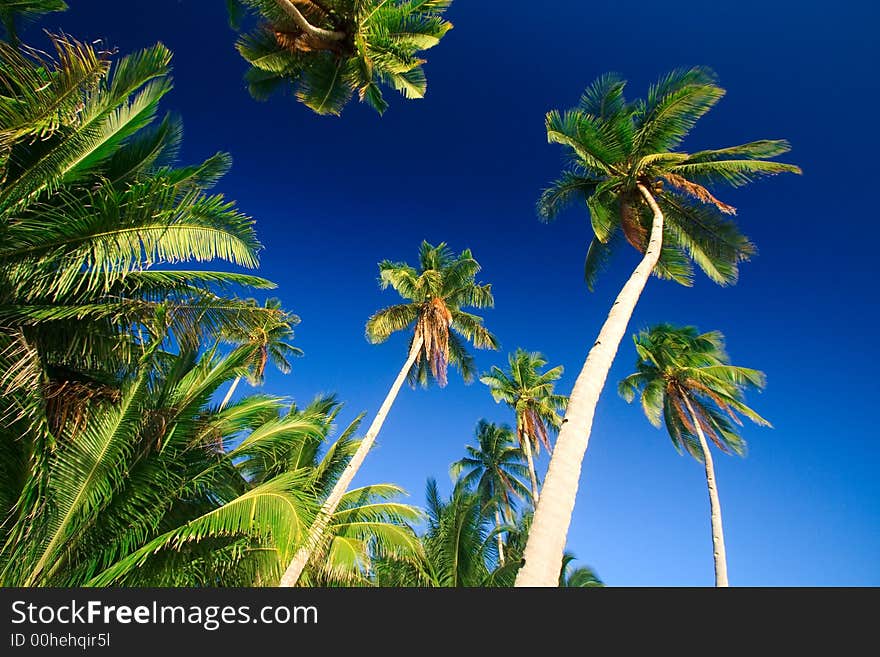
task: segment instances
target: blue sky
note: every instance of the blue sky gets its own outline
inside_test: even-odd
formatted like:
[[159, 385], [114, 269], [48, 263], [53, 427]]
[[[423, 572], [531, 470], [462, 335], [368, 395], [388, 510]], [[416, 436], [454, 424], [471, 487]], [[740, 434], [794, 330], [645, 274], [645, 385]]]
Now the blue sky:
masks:
[[[561, 150], [546, 143], [542, 118], [549, 109], [571, 107], [589, 82], [604, 71], [617, 71], [630, 81], [629, 97], [643, 95], [649, 82], [672, 68], [700, 64], [714, 68], [729, 94], [696, 128], [683, 148], [721, 147], [761, 138], [788, 138], [794, 146], [787, 159], [803, 167], [804, 177], [783, 176], [719, 195], [739, 209], [738, 221], [760, 250], [735, 287], [721, 288], [700, 277], [691, 290], [652, 278], [630, 324], [631, 332], [662, 320], [724, 331], [734, 363], [765, 370], [769, 388], [749, 400], [776, 428], [745, 427], [748, 458], [715, 457], [732, 585], [880, 585], [880, 491], [875, 424], [877, 385], [867, 354], [878, 320], [873, 200], [879, 134], [869, 126], [880, 92], [872, 62], [880, 61], [875, 33], [878, 9], [863, 1], [830, 6], [790, 1], [723, 3], [591, 3], [559, 0], [551, 10], [535, 2], [455, 2], [448, 15], [456, 26], [429, 56], [427, 99], [410, 103], [395, 97], [382, 120], [365, 106], [351, 105], [340, 119], [315, 116], [288, 96], [257, 104], [244, 89], [241, 62], [221, 2], [159, 0], [133, 3], [73, 0], [70, 12], [50, 16], [41, 26], [117, 47], [123, 53], [161, 40], [174, 51], [175, 88], [164, 104], [185, 120], [183, 161], [194, 161], [220, 150], [231, 152], [235, 166], [218, 187], [255, 218], [263, 245], [261, 274], [279, 283], [278, 297], [303, 319], [295, 341], [306, 353], [288, 377], [270, 372], [265, 390], [306, 402], [320, 391], [335, 391], [347, 403], [341, 421], [378, 407], [405, 356], [406, 337], [373, 347], [363, 339], [363, 322], [378, 308], [396, 301], [392, 292], [378, 290], [376, 263], [384, 258], [414, 261], [421, 239], [471, 248], [483, 267], [481, 279], [494, 285], [496, 308], [485, 312], [487, 326], [500, 337], [502, 352], [476, 354], [481, 371], [501, 362], [518, 346], [542, 352], [567, 369], [558, 390], [568, 393], [611, 302], [637, 260], [635, 252], [622, 252], [591, 295], [582, 282], [582, 262], [590, 236], [585, 209], [573, 208], [549, 226], [537, 221], [533, 202], [562, 166]], [[599, 405], [569, 537], [569, 547], [610, 585], [711, 585], [713, 579], [707, 494], [701, 465], [675, 453], [667, 437], [617, 396], [614, 387], [635, 362], [632, 343], [625, 339]], [[448, 465], [460, 456], [478, 420], [511, 421], [479, 382], [466, 387], [454, 375], [447, 389], [403, 390], [358, 481], [399, 483], [421, 505], [426, 477], [435, 476], [449, 490]]]

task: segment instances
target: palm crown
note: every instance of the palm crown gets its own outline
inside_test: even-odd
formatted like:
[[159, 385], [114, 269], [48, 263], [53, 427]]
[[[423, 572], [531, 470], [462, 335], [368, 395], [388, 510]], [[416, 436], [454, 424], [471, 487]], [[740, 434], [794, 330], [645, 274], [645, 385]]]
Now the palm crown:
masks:
[[[293, 327], [300, 322], [299, 317], [282, 309], [280, 300], [272, 298], [266, 300], [262, 307], [267, 311], [262, 322], [251, 326], [232, 327], [225, 339], [237, 344], [250, 347], [249, 368], [251, 382], [258, 386], [262, 383], [266, 367], [270, 361], [283, 373], [288, 373], [291, 368], [290, 358], [303, 355], [302, 350], [290, 344], [294, 334]], [[257, 305], [257, 301], [249, 300], [253, 305]]]
[[739, 263], [754, 254], [754, 247], [726, 216], [736, 213], [734, 208], [716, 198], [706, 186], [723, 183], [738, 187], [764, 176], [787, 172], [800, 173], [799, 167], [767, 160], [790, 150], [785, 140], [763, 140], [732, 147], [688, 153], [676, 150], [690, 130], [724, 95], [710, 70], [702, 68], [674, 71], [650, 87], [646, 101], [627, 102], [623, 94], [625, 81], [612, 74], [602, 76], [586, 89], [577, 107], [566, 112], [550, 111], [546, 118], [547, 140], [569, 147], [572, 161], [561, 177], [545, 190], [537, 206], [541, 217], [550, 220], [574, 198], [586, 198], [594, 236], [585, 261], [585, 278], [591, 290], [621, 235], [642, 254], [648, 244], [652, 213], [639, 190], [640, 185], [650, 191], [665, 215], [662, 253], [654, 273], [689, 286], [692, 280], [694, 262], [717, 284], [730, 284], [737, 280]]
[[522, 482], [522, 478], [528, 476], [527, 468], [522, 462], [523, 454], [514, 441], [514, 435], [510, 428], [505, 425], [498, 425], [481, 420], [478, 424], [476, 434], [478, 446], [465, 446], [467, 456], [453, 463], [450, 469], [451, 476], [478, 493], [487, 509], [499, 509], [509, 522], [513, 520], [516, 499], [530, 499], [529, 488]]
[[567, 404], [567, 396], [554, 394], [555, 383], [563, 374], [563, 366], [558, 366], [541, 373], [540, 369], [547, 365], [547, 359], [540, 353], [518, 349], [508, 357], [509, 365], [507, 372], [496, 366], [479, 379], [489, 387], [492, 395], [496, 402], [504, 402], [516, 412], [518, 438], [521, 445], [527, 438], [536, 449], [543, 445], [549, 452], [551, 432], [559, 429], [562, 421], [559, 412], [565, 409]]
[[730, 365], [724, 346], [723, 334], [716, 331], [701, 334], [693, 327], [677, 327], [667, 324], [659, 324], [634, 336], [638, 358], [635, 372], [621, 381], [618, 392], [629, 403], [639, 394], [645, 415], [654, 426], [665, 424], [674, 445], [679, 451], [683, 449], [699, 460], [703, 459], [695, 422], [720, 450], [743, 455], [746, 444], [735, 429], [742, 424], [739, 414], [762, 426], [771, 426], [768, 422], [744, 403], [744, 392], [750, 388], [764, 388], [765, 375], [757, 370]]
[[381, 86], [389, 86], [410, 99], [424, 97], [427, 83], [419, 53], [436, 45], [452, 25], [441, 17], [452, 0], [243, 0], [232, 7], [245, 5], [257, 13], [265, 22], [257, 28], [241, 36], [237, 45], [239, 52], [252, 66], [245, 76], [250, 92], [256, 99], [265, 99], [286, 82], [295, 85], [297, 99], [317, 113], [339, 115], [354, 93], [381, 114], [388, 108]]
[[473, 358], [468, 352], [460, 336], [478, 348], [497, 348], [496, 338], [484, 327], [482, 318], [461, 309], [467, 306], [478, 308], [491, 307], [494, 302], [489, 284], [477, 284], [474, 278], [481, 268], [468, 249], [455, 257], [443, 242], [436, 247], [424, 242], [420, 245], [418, 270], [407, 264], [384, 261], [379, 264], [381, 289], [391, 287], [406, 301], [376, 312], [366, 323], [366, 337], [373, 343], [382, 343], [393, 333], [410, 327], [414, 327], [411, 348], [419, 345], [419, 356], [409, 375], [411, 383], [418, 382], [425, 386], [433, 378], [441, 387], [446, 384], [448, 363], [457, 366], [466, 381], [472, 380], [474, 373]]

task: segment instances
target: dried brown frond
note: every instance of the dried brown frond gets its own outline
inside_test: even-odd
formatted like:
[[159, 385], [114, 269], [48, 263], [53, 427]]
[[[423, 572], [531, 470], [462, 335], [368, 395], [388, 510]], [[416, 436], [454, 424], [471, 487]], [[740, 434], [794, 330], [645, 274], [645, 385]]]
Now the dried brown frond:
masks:
[[714, 205], [723, 213], [734, 215], [736, 214], [736, 209], [713, 196], [710, 191], [701, 185], [692, 182], [683, 177], [669, 172], [661, 174], [662, 178], [674, 188], [696, 198], [704, 203], [708, 203]]
[[69, 433], [74, 436], [84, 425], [87, 419], [89, 410], [93, 404], [107, 402], [117, 402], [121, 396], [119, 390], [107, 385], [91, 381], [83, 381], [72, 379], [60, 380], [54, 379], [47, 382], [43, 387], [43, 395], [46, 405], [46, 413], [50, 431], [57, 437], [63, 429], [67, 428]]
[[416, 327], [415, 337], [423, 337], [422, 356], [428, 365], [433, 376], [440, 387], [446, 386], [447, 380], [447, 373], [449, 358], [449, 332], [452, 321], [452, 315], [443, 300], [439, 298], [432, 298], [431, 300], [423, 304]]
[[295, 28], [290, 28], [285, 30], [275, 29], [273, 31], [277, 44], [287, 50], [294, 53], [301, 53], [319, 51], [330, 51], [338, 54], [342, 54], [344, 49], [344, 44], [340, 41], [326, 40], [315, 37]]
[[527, 435], [531, 440], [535, 450], [535, 455], [540, 454], [540, 448], [542, 444], [549, 454], [551, 449], [548, 432], [544, 422], [533, 408], [528, 408], [523, 414], [523, 418], [524, 428]]
[[720, 397], [717, 393], [710, 388], [693, 379], [688, 379], [683, 383], [688, 387], [697, 390], [709, 397], [721, 409], [739, 426], [743, 426], [743, 422], [726, 401]]

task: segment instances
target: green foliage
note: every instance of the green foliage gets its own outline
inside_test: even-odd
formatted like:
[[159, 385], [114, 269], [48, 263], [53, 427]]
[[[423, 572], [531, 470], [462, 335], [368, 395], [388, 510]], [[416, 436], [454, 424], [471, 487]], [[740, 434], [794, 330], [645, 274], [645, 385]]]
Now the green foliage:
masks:
[[426, 385], [433, 379], [442, 387], [447, 383], [447, 367], [450, 362], [459, 369], [466, 382], [471, 381], [474, 375], [473, 357], [467, 352], [464, 340], [479, 348], [497, 349], [497, 339], [485, 328], [481, 317], [463, 310], [464, 307], [485, 308], [494, 305], [490, 284], [477, 284], [475, 278], [481, 267], [468, 248], [456, 257], [443, 242], [436, 247], [424, 242], [420, 245], [418, 270], [407, 264], [384, 261], [379, 264], [381, 289], [391, 287], [404, 299], [404, 303], [391, 306], [375, 313], [366, 324], [366, 338], [373, 343], [385, 342], [393, 333], [413, 327], [411, 346], [421, 339], [420, 355], [409, 374], [410, 383]]
[[260, 25], [240, 35], [236, 48], [251, 67], [245, 75], [250, 93], [260, 101], [281, 88], [292, 85], [297, 99], [318, 114], [339, 115], [355, 94], [381, 114], [389, 107], [382, 88], [390, 87], [409, 99], [424, 97], [427, 85], [420, 52], [436, 46], [452, 25], [442, 17], [452, 0], [267, 0], [242, 0], [230, 3], [231, 24], [238, 30], [245, 10], [259, 17]]
[[[746, 444], [737, 431], [742, 426], [739, 414], [762, 426], [770, 426], [769, 422], [744, 403], [744, 394], [749, 389], [762, 389], [766, 382], [761, 371], [731, 365], [725, 350], [723, 334], [716, 331], [701, 334], [693, 327], [678, 327], [668, 324], [659, 324], [633, 336], [638, 356], [635, 372], [619, 382], [619, 393], [629, 403], [639, 396], [644, 413], [656, 428], [664, 424], [678, 452], [686, 451], [701, 462], [704, 457], [697, 433], [697, 425], [722, 452], [744, 455]], [[689, 403], [693, 410], [693, 415], [687, 407]]]
[[567, 588], [595, 588], [602, 587], [605, 585], [592, 568], [585, 566], [575, 567], [572, 565], [576, 558], [572, 553], [566, 552], [563, 557], [563, 564], [561, 574], [560, 572], [559, 586]]
[[232, 203], [207, 191], [229, 167], [229, 156], [220, 153], [195, 166], [179, 167], [173, 165], [182, 135], [179, 120], [158, 115], [158, 103], [170, 89], [170, 52], [160, 44], [110, 62], [109, 55], [68, 37], [52, 36], [55, 58], [30, 48], [0, 44], [0, 350], [0, 388], [4, 391], [1, 415], [35, 422], [50, 409], [37, 393], [53, 387], [63, 415], [76, 398], [105, 386], [116, 387], [152, 339], [162, 335], [171, 343], [190, 349], [220, 333], [251, 332], [275, 312], [223, 293], [235, 286], [271, 288], [271, 282], [255, 276], [210, 271], [150, 270], [153, 266], [220, 259], [245, 267], [256, 267], [259, 247], [251, 219], [237, 211]]
[[[288, 343], [293, 337], [293, 327], [300, 322], [299, 317], [283, 310], [280, 300], [271, 297], [265, 301], [262, 307], [266, 312], [260, 324], [244, 327], [234, 326], [223, 336], [225, 340], [237, 345], [246, 345], [250, 348], [249, 367], [249, 378], [254, 385], [262, 384], [266, 366], [270, 362], [283, 373], [289, 373], [291, 368], [290, 358], [302, 355], [302, 350]], [[257, 301], [250, 299], [248, 303], [258, 307]]]
[[652, 213], [643, 196], [642, 189], [653, 195], [665, 216], [662, 253], [654, 274], [690, 286], [694, 262], [711, 280], [723, 286], [737, 282], [738, 263], [750, 258], [756, 249], [727, 216], [736, 210], [716, 198], [705, 185], [727, 184], [738, 187], [765, 176], [787, 172], [800, 173], [798, 166], [766, 161], [790, 150], [785, 140], [764, 140], [732, 147], [689, 154], [677, 150], [691, 128], [725, 95], [711, 71], [701, 68], [675, 70], [650, 87], [646, 100], [629, 103], [623, 93], [626, 82], [613, 74], [605, 74], [586, 89], [577, 107], [564, 112], [553, 110], [546, 115], [547, 141], [567, 147], [570, 161], [560, 178], [545, 189], [538, 203], [538, 215], [547, 220], [554, 219], [563, 208], [579, 198], [587, 203], [593, 236], [585, 262], [585, 279], [591, 291], [610, 257], [624, 238], [641, 253], [646, 250], [652, 223]]
[[477, 446], [466, 445], [466, 456], [451, 465], [450, 476], [464, 487], [477, 491], [484, 508], [509, 522], [513, 522], [517, 499], [531, 502], [531, 494], [527, 485], [523, 483], [523, 478], [528, 477], [528, 469], [524, 464], [522, 450], [517, 446], [514, 434], [508, 426], [491, 423], [481, 419], [476, 428]]
[[441, 498], [435, 481], [431, 478], [427, 485], [427, 528], [421, 539], [425, 553], [419, 558], [404, 558], [382, 555], [375, 559], [374, 580], [377, 586], [460, 587], [480, 587], [489, 585], [492, 567], [497, 563], [498, 557], [491, 520], [485, 512], [479, 493], [468, 491], [465, 485], [457, 485], [448, 501]]
[[[424, 549], [423, 555], [408, 558], [378, 554], [373, 560], [373, 584], [383, 587], [512, 587], [522, 563], [524, 549], [532, 519], [532, 513], [525, 513], [509, 524], [495, 528], [491, 515], [491, 505], [482, 504], [480, 493], [459, 482], [447, 500], [441, 498], [435, 481], [429, 479], [426, 490], [428, 521], [421, 539]], [[559, 585], [565, 587], [600, 587], [605, 586], [590, 567], [572, 567], [574, 556], [567, 552], [560, 573]], [[500, 563], [496, 539], [499, 533], [505, 533], [505, 564]]]
[[[179, 119], [158, 115], [159, 100], [170, 90], [170, 53], [160, 44], [112, 62], [107, 54], [70, 38], [50, 35], [56, 55], [0, 42], [0, 502], [0, 586], [238, 586], [274, 584], [305, 538], [319, 507], [357, 448], [358, 417], [333, 444], [326, 445], [341, 405], [332, 397], [320, 397], [303, 409], [263, 395], [216, 407], [210, 401], [222, 384], [247, 376], [259, 384], [268, 361], [289, 372], [290, 358], [302, 352], [290, 343], [298, 319], [272, 298], [264, 303], [228, 296], [232, 287], [272, 288], [271, 282], [249, 274], [169, 268], [176, 263], [221, 259], [242, 267], [256, 268], [259, 246], [251, 221], [221, 196], [208, 191], [229, 168], [229, 156], [220, 153], [193, 167], [175, 165], [182, 133]], [[418, 510], [395, 500], [404, 491], [387, 483], [349, 491], [334, 515], [304, 579], [326, 586], [367, 582], [374, 552], [412, 560], [423, 553], [410, 525], [423, 517]], [[219, 343], [233, 343], [232, 352], [221, 358]], [[36, 10], [38, 3], [15, 3]]]
[[6, 39], [15, 46], [19, 43], [18, 32], [18, 27], [36, 20], [47, 13], [57, 12], [66, 10], [69, 6], [62, 0], [0, 0], [0, 21], [5, 31]]
[[539, 450], [542, 444], [549, 452], [551, 433], [560, 430], [562, 419], [559, 413], [565, 410], [568, 400], [566, 396], [555, 394], [554, 389], [556, 381], [562, 376], [563, 367], [559, 366], [540, 372], [547, 364], [547, 360], [542, 354], [535, 352], [528, 352], [520, 348], [508, 356], [509, 367], [506, 371], [496, 366], [481, 376], [480, 381], [489, 387], [494, 400], [498, 403], [504, 403], [514, 410], [517, 421], [517, 436], [521, 446], [525, 440], [530, 440], [534, 449]]
[[[354, 426], [324, 451], [339, 405], [333, 398], [319, 398], [304, 409], [287, 409], [281, 399], [252, 395], [222, 410], [209, 403], [219, 387], [248, 368], [249, 350], [244, 346], [221, 358], [212, 350], [198, 359], [189, 351], [178, 356], [149, 352], [142, 361], [136, 377], [124, 385], [116, 401], [100, 400], [87, 406], [85, 421], [78, 425], [67, 423], [43, 459], [19, 459], [17, 473], [10, 458], [3, 461], [13, 478], [4, 479], [5, 521], [0, 528], [0, 581], [3, 585], [54, 586], [114, 585], [167, 586], [272, 584], [305, 538], [324, 493], [350, 457]], [[323, 580], [348, 582], [364, 578], [373, 544], [391, 554], [407, 556], [419, 549], [407, 523], [420, 519], [417, 509], [389, 500], [402, 492], [396, 487], [378, 484], [350, 492], [333, 519], [323, 560]], [[2, 431], [2, 451], [14, 451], [21, 437]]]

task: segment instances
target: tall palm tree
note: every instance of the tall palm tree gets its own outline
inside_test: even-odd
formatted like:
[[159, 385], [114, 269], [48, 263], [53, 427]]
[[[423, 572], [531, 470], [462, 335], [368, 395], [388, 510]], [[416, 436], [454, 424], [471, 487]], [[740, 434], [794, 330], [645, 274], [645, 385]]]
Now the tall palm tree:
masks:
[[465, 311], [463, 307], [485, 308], [494, 304], [490, 284], [476, 284], [475, 277], [481, 268], [468, 248], [456, 257], [443, 242], [436, 247], [424, 242], [420, 245], [418, 270], [405, 263], [385, 261], [379, 264], [381, 289], [391, 287], [404, 299], [404, 303], [394, 305], [377, 312], [366, 323], [366, 337], [373, 343], [385, 342], [393, 333], [406, 329], [413, 331], [406, 360], [356, 452], [325, 501], [313, 528], [310, 541], [297, 554], [282, 579], [281, 586], [294, 586], [310, 558], [311, 545], [319, 540], [323, 530], [368, 454], [405, 379], [425, 385], [434, 380], [442, 387], [446, 385], [448, 364], [454, 364], [467, 382], [473, 379], [473, 357], [468, 353], [462, 338], [478, 348], [497, 348], [496, 338], [483, 326], [481, 317]]
[[744, 403], [744, 390], [765, 387], [765, 376], [761, 371], [732, 365], [725, 351], [723, 335], [717, 331], [699, 334], [696, 328], [659, 324], [634, 336], [637, 355], [636, 372], [619, 382], [619, 393], [630, 403], [639, 394], [644, 412], [651, 423], [658, 428], [664, 423], [675, 447], [680, 453], [683, 449], [704, 464], [709, 494], [716, 586], [728, 587], [727, 566], [720, 505], [712, 457], [706, 435], [724, 453], [744, 454], [745, 444], [735, 428], [742, 425], [739, 414], [762, 426], [771, 424]]
[[69, 6], [62, 0], [0, 0], [0, 21], [5, 31], [7, 40], [16, 47], [19, 43], [18, 27], [23, 23], [28, 23], [36, 20], [44, 14], [66, 10]]
[[[528, 500], [530, 496], [528, 488], [520, 479], [528, 475], [528, 469], [523, 464], [523, 452], [516, 444], [512, 430], [506, 425], [497, 425], [481, 419], [476, 428], [477, 446], [466, 445], [466, 456], [452, 464], [450, 471], [451, 477], [477, 492], [484, 506], [494, 514], [496, 527], [503, 527], [502, 519], [508, 523], [513, 522], [517, 498]], [[499, 531], [496, 536], [500, 564], [504, 564], [503, 536]]]
[[543, 354], [518, 349], [508, 357], [509, 365], [507, 372], [495, 366], [479, 380], [488, 386], [496, 403], [503, 402], [513, 409], [516, 417], [517, 439], [526, 457], [531, 484], [533, 504], [537, 504], [539, 497], [538, 485], [534, 462], [533, 453], [538, 453], [542, 444], [551, 453], [550, 434], [559, 430], [562, 422], [559, 412], [564, 410], [568, 400], [564, 395], [554, 394], [554, 385], [564, 372], [562, 366], [552, 368], [542, 373], [538, 371], [548, 364]]
[[[283, 310], [280, 300], [273, 298], [265, 300], [263, 307], [267, 312], [261, 323], [255, 326], [243, 327], [234, 327], [226, 339], [240, 345], [247, 345], [251, 350], [248, 379], [256, 386], [262, 384], [266, 366], [270, 361], [280, 371], [286, 374], [291, 370], [290, 357], [302, 356], [302, 350], [288, 343], [293, 337], [293, 327], [300, 322], [299, 317]], [[242, 377], [235, 378], [220, 405], [221, 410], [227, 405]]]
[[641, 260], [617, 297], [575, 383], [544, 483], [517, 584], [524, 586], [555, 586], [562, 558], [596, 405], [633, 310], [651, 274], [690, 285], [694, 262], [714, 281], [722, 285], [736, 282], [738, 262], [749, 258], [755, 249], [726, 215], [734, 214], [734, 208], [716, 198], [705, 185], [724, 183], [739, 187], [766, 175], [801, 171], [792, 165], [767, 160], [790, 150], [787, 141], [764, 140], [726, 148], [689, 153], [677, 150], [689, 130], [725, 94], [707, 69], [676, 70], [651, 86], [646, 100], [628, 104], [623, 95], [624, 81], [613, 75], [602, 76], [587, 89], [578, 107], [564, 113], [553, 111], [546, 116], [548, 141], [562, 144], [571, 150], [572, 164], [543, 194], [537, 209], [548, 220], [575, 198], [586, 199], [594, 237], [587, 254], [584, 273], [590, 286], [623, 236], [641, 255]]
[[423, 98], [427, 85], [420, 52], [435, 46], [453, 25], [442, 17], [452, 0], [242, 0], [232, 4], [235, 26], [239, 23], [242, 5], [256, 13], [263, 22], [258, 28], [242, 35], [237, 45], [239, 51], [252, 67], [245, 76], [249, 89], [254, 98], [264, 99], [285, 84], [293, 84], [298, 100], [317, 113], [339, 115], [355, 93], [381, 115], [389, 106], [382, 93], [382, 86], [390, 86], [409, 99]]

